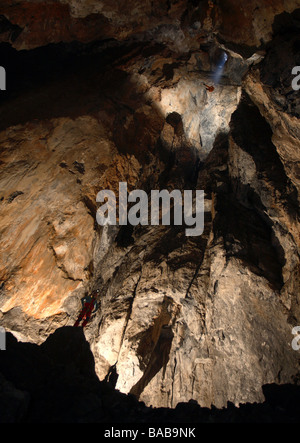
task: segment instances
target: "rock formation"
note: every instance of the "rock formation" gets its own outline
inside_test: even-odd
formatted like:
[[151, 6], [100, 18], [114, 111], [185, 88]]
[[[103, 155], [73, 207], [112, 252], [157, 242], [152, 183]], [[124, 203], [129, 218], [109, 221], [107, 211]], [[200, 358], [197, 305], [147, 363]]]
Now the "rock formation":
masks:
[[[1, 210], [0, 239], [0, 325], [18, 340], [43, 347], [57, 330], [74, 324], [80, 309], [80, 299], [93, 289], [99, 288], [101, 307], [84, 330], [95, 364], [91, 385], [96, 374], [101, 382], [115, 375], [114, 387], [123, 394], [131, 394], [148, 407], [171, 408], [191, 400], [206, 408], [265, 401], [264, 384], [299, 384], [299, 353], [292, 348], [292, 328], [300, 324], [299, 209], [300, 111], [299, 92], [292, 89], [292, 67], [300, 65], [299, 52], [300, 1], [296, 0], [250, 1], [242, 4], [236, 0], [216, 1], [194, 0], [127, 2], [62, 0], [50, 2], [5, 0], [0, 8], [0, 63], [7, 70], [7, 91], [0, 91], [0, 206]], [[119, 182], [127, 182], [129, 189], [205, 190], [205, 229], [200, 237], [186, 237], [185, 226], [99, 226], [96, 221], [97, 193], [105, 188], [118, 194]], [[224, 53], [226, 58], [219, 84], [213, 80]], [[16, 382], [5, 372], [3, 386]], [[211, 93], [205, 85], [215, 85]]]

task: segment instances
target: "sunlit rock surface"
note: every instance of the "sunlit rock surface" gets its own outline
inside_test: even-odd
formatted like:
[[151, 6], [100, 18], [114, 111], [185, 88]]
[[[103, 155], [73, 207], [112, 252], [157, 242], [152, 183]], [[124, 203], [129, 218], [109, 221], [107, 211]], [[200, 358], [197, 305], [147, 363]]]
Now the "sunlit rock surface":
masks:
[[[40, 345], [59, 328], [73, 325], [81, 307], [80, 299], [92, 289], [99, 288], [101, 306], [83, 332], [94, 357], [95, 373], [101, 381], [113, 378], [116, 389], [144, 401], [147, 406], [174, 408], [180, 403], [193, 399], [203, 407], [264, 401], [263, 385], [299, 383], [299, 353], [291, 348], [292, 328], [299, 323], [299, 97], [291, 87], [291, 69], [298, 63], [299, 33], [299, 5], [297, 1], [249, 2], [244, 4], [231, 0], [215, 5], [211, 2], [137, 2], [74, 2], [6, 2], [1, 5], [0, 37], [11, 85], [0, 104], [0, 206], [1, 210], [0, 241], [0, 325], [21, 341]], [[200, 237], [186, 237], [185, 226], [99, 226], [96, 221], [96, 193], [107, 188], [118, 194], [119, 182], [127, 182], [129, 190], [142, 189], [149, 193], [153, 189], [205, 190], [205, 230]], [[213, 83], [217, 65], [224, 52], [228, 57], [219, 84]]]

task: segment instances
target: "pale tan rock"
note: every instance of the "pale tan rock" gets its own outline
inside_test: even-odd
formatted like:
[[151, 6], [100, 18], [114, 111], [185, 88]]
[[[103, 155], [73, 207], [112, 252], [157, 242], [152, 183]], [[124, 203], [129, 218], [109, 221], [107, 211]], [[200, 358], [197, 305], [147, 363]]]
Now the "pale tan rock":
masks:
[[[90, 42], [99, 38], [123, 40], [136, 35], [134, 48], [119, 47], [115, 63], [105, 68], [108, 81], [95, 81], [86, 95], [75, 95], [76, 81], [71, 96], [82, 100], [74, 115], [55, 118], [32, 119], [33, 112], [26, 115], [22, 124], [10, 125], [1, 132], [0, 195], [1, 221], [0, 234], [1, 324], [22, 340], [41, 344], [58, 326], [73, 325], [79, 312], [81, 297], [95, 287], [101, 289], [100, 308], [84, 330], [94, 356], [96, 373], [102, 381], [116, 371], [116, 388], [124, 393], [132, 393], [148, 405], [174, 408], [179, 403], [193, 399], [205, 407], [224, 407], [228, 403], [263, 402], [262, 385], [269, 383], [293, 383], [299, 375], [299, 354], [291, 348], [292, 326], [300, 321], [299, 296], [299, 191], [299, 118], [277, 105], [285, 102], [279, 91], [272, 91], [260, 78], [262, 53], [244, 56], [239, 53], [257, 51], [261, 43], [271, 41], [274, 18], [284, 11], [291, 12], [298, 6], [296, 1], [251, 2], [243, 4], [229, 0], [216, 7], [206, 4], [198, 10], [181, 2], [147, 2], [143, 4], [132, 1], [118, 3], [73, 0], [53, 3], [48, 12], [49, 20], [44, 23], [45, 5], [41, 2], [6, 2], [1, 7], [13, 25], [27, 26], [14, 42], [16, 48], [30, 48], [60, 41]], [[186, 238], [184, 226], [101, 227], [96, 224], [97, 194], [102, 189], [112, 189], [118, 198], [120, 181], [128, 182], [128, 189], [184, 189], [188, 186], [205, 190], [205, 229], [202, 237]], [[4, 125], [18, 109], [27, 109], [28, 99], [40, 105], [39, 92], [34, 89], [5, 103]], [[214, 57], [220, 50], [228, 51], [229, 60], [221, 82], [210, 94], [203, 83], [212, 84]], [[69, 85], [59, 80], [46, 87], [45, 95], [59, 87], [62, 94]], [[217, 43], [216, 36], [224, 37], [223, 45]]]

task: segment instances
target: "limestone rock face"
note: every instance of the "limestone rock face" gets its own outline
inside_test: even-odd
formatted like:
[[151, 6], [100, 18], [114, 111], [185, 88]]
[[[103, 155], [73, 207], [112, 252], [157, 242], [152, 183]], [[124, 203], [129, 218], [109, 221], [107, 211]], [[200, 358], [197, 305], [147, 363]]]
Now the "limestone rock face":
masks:
[[[48, 316], [57, 310], [69, 292], [79, 288], [83, 281], [88, 280], [91, 269], [94, 234], [94, 221], [92, 215], [88, 213], [85, 201], [89, 194], [82, 194], [81, 189], [87, 179], [88, 188], [92, 187], [88, 175], [88, 168], [107, 167], [111, 163], [113, 148], [105, 137], [101, 143], [101, 129], [95, 120], [89, 117], [82, 117], [77, 120], [63, 119], [54, 121], [50, 124], [31, 124], [19, 127], [14, 127], [2, 133], [2, 206], [1, 246], [2, 254], [1, 275], [2, 281], [10, 281], [5, 288], [11, 294], [8, 303], [3, 306], [4, 311], [15, 305], [14, 299], [21, 291], [23, 303], [21, 306], [27, 314], [40, 317]], [[96, 164], [91, 162], [92, 158], [86, 159], [83, 151], [91, 146], [94, 151], [94, 159], [101, 146], [101, 157]], [[63, 299], [57, 296], [63, 287]], [[41, 301], [37, 305], [35, 301], [37, 297]], [[72, 193], [67, 192], [72, 187]], [[13, 144], [18, 151], [12, 148]]]
[[[16, 88], [6, 92], [0, 105], [0, 215], [0, 325], [21, 341], [42, 345], [60, 327], [73, 325], [81, 307], [80, 299], [93, 289], [100, 289], [99, 308], [84, 331], [95, 361], [95, 372], [100, 380], [110, 380], [119, 392], [132, 394], [148, 406], [173, 408], [192, 399], [205, 407], [264, 401], [263, 386], [270, 383], [299, 383], [299, 353], [292, 348], [292, 328], [300, 323], [299, 210], [299, 138], [299, 94], [291, 88], [291, 70], [298, 62], [299, 32], [298, 1], [248, 2], [242, 5], [234, 0], [219, 2], [126, 2], [65, 0], [55, 2], [5, 1], [0, 8], [0, 35], [3, 53]], [[205, 226], [202, 236], [188, 237], [184, 226], [99, 226], [96, 217], [98, 192], [105, 189], [114, 191], [118, 199], [120, 182], [127, 182], [128, 190], [143, 189], [149, 196], [151, 190], [205, 190]], [[219, 82], [215, 81], [218, 64], [226, 53]], [[21, 66], [25, 75], [17, 76]]]
[[243, 4], [238, 0], [226, 0], [219, 2], [204, 0], [197, 2], [181, 0], [147, 0], [142, 3], [136, 0], [113, 2], [109, 0], [87, 0], [29, 1], [3, 0], [0, 9], [0, 14], [3, 18], [0, 24], [0, 40], [9, 41], [18, 49], [30, 49], [51, 43], [79, 41], [86, 42], [110, 38], [119, 40], [123, 40], [135, 35], [150, 33], [146, 36], [158, 41], [173, 44], [178, 48], [188, 50], [206, 37], [208, 32], [218, 32], [221, 38], [230, 43], [254, 48], [268, 42], [272, 39], [274, 18], [283, 13], [291, 13], [300, 6], [299, 0], [278, 0], [266, 1], [252, 0]]
[[297, 8], [299, 8], [300, 4], [298, 0], [277, 0], [262, 2], [256, 0], [252, 0], [246, 3], [242, 3], [237, 0], [227, 0], [220, 2], [219, 6], [221, 13], [221, 22], [220, 31], [223, 38], [232, 43], [240, 44], [241, 43], [251, 47], [258, 47], [263, 43], [269, 42], [272, 38], [273, 32], [272, 26], [274, 22], [274, 17], [279, 15], [284, 12], [290, 14]]

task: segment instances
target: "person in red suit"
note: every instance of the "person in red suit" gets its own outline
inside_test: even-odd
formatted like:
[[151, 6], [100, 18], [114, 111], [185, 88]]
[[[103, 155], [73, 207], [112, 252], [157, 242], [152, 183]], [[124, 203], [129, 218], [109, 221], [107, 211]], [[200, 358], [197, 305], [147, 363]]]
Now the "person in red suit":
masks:
[[204, 83], [203, 83], [206, 88], [207, 91], [212, 92], [216, 89], [212, 86], [207, 85]]
[[97, 310], [99, 306], [97, 301], [97, 297], [99, 294], [99, 290], [94, 290], [91, 295], [86, 296], [81, 300], [82, 304], [82, 309], [74, 325], [74, 327], [78, 327], [80, 325], [81, 321], [83, 321], [82, 326], [84, 328], [90, 319], [92, 314], [94, 314]]

